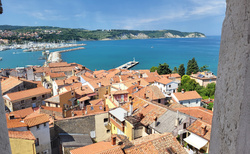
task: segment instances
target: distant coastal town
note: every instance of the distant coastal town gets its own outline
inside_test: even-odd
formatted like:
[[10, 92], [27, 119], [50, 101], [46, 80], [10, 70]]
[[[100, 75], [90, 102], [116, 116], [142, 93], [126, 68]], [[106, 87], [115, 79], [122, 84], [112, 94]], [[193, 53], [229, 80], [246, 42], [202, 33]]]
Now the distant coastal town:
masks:
[[150, 30], [146, 31], [138, 30], [130, 30], [110, 29], [108, 30], [104, 29], [94, 30], [78, 29], [62, 28], [58, 27], [40, 26], [33, 27], [25, 26], [0, 25], [0, 44], [10, 45], [13, 44], [25, 44], [25, 42], [47, 42], [47, 43], [51, 42], [58, 43], [71, 41], [76, 40], [76, 41], [85, 40], [113, 40], [134, 39], [138, 39], [161, 38], [188, 38], [205, 37], [204, 33], [196, 32], [182, 32], [174, 30]]
[[[80, 64], [63, 62], [59, 51], [46, 54], [46, 60], [43, 66], [31, 66], [0, 70], [1, 92], [5, 106], [7, 124], [12, 152], [21, 152], [28, 151], [31, 153], [60, 153], [61, 150], [65, 154], [92, 153], [99, 153], [103, 151], [118, 153], [133, 153], [139, 150], [147, 149], [149, 153], [158, 153], [167, 149], [170, 153], [186, 153], [195, 152], [208, 153], [213, 113], [213, 101], [216, 81], [216, 77], [213, 73], [209, 71], [207, 66], [199, 67], [195, 59], [190, 60], [187, 65], [187, 69], [185, 69], [183, 63], [172, 71], [166, 63], [154, 66], [149, 70], [130, 70], [128, 69], [140, 63], [134, 59], [119, 67], [108, 70], [91, 70]], [[26, 145], [24, 146], [15, 146], [17, 143]]]

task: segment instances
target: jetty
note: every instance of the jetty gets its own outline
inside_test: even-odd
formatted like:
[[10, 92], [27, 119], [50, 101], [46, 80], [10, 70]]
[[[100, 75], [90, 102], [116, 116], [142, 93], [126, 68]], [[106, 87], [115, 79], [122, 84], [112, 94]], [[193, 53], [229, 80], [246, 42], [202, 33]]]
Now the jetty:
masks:
[[77, 50], [86, 49], [83, 47], [78, 47], [78, 48], [67, 49], [67, 50], [56, 51], [54, 51], [59, 53], [66, 52]]
[[116, 68], [117, 69], [129, 69], [133, 67], [138, 64], [139, 64], [139, 61], [135, 61], [135, 57], [133, 60], [134, 61], [130, 61]]

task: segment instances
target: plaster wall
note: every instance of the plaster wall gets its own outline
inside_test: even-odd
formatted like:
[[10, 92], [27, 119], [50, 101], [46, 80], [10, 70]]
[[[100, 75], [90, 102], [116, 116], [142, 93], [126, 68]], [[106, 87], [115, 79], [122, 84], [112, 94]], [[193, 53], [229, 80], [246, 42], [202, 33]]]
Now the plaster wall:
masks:
[[250, 48], [249, 44], [250, 40], [250, 4], [248, 0], [227, 0], [226, 16], [224, 20], [222, 31], [221, 45], [220, 49], [218, 70], [217, 75], [218, 75], [215, 96], [211, 138], [210, 145], [210, 153], [213, 154], [221, 153], [234, 154], [242, 154], [249, 153], [250, 149], [250, 100], [250, 53]]

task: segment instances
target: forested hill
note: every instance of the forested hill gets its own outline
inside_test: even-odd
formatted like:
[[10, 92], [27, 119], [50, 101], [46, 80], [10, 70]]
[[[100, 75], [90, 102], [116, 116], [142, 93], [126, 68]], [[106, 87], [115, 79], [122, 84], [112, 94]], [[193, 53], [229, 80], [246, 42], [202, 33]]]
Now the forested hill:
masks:
[[[13, 40], [17, 39], [34, 41], [42, 41], [73, 40], [71, 39], [78, 40], [109, 40], [132, 39], [137, 39], [158, 38], [188, 38], [201, 37], [205, 37], [204, 33], [196, 32], [182, 32], [175, 30], [125, 30], [121, 29], [101, 30], [94, 30], [78, 29], [64, 28], [48, 26], [16, 26], [4, 25], [0, 25], [0, 34], [6, 32], [4, 33], [10, 32], [13, 34], [9, 35], [0, 35], [1, 38]], [[21, 38], [17, 36], [22, 36]]]

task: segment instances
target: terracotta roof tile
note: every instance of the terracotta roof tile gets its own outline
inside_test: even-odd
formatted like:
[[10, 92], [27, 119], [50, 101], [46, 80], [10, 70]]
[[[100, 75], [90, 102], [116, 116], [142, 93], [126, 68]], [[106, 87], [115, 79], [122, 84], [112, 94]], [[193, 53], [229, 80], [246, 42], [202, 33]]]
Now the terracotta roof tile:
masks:
[[187, 100], [196, 99], [203, 98], [195, 91], [188, 91], [183, 93], [181, 92], [177, 92], [172, 94], [175, 95], [176, 98], [180, 101]]
[[113, 154], [111, 153], [115, 154], [118, 153], [116, 154], [121, 154], [123, 153], [120, 147], [116, 145], [114, 146], [112, 146], [110, 142], [102, 142], [104, 141], [100, 142], [89, 145], [79, 148], [69, 151], [72, 153], [70, 154], [95, 154], [100, 153], [107, 154], [105, 153]]
[[28, 116], [24, 119], [24, 123], [25, 123], [29, 126], [27, 127], [31, 127], [41, 124], [48, 122], [49, 122], [49, 116], [45, 114], [34, 114], [29, 116]]
[[[170, 147], [178, 154], [187, 154], [187, 152], [185, 150], [171, 133], [167, 133], [163, 134], [154, 134], [138, 139], [140, 140], [139, 144], [135, 144], [135, 145], [127, 149], [125, 149], [125, 153], [137, 153], [142, 154], [147, 153], [145, 154], [158, 153], [167, 153], [167, 148], [171, 148]], [[136, 143], [137, 141], [135, 140], [134, 142]], [[146, 138], [145, 139], [145, 140], [142, 139]]]
[[51, 74], [50, 72], [46, 74], [52, 78], [62, 77], [66, 77], [66, 76], [64, 72], [52, 73]]
[[7, 122], [7, 127], [8, 129], [12, 128], [27, 127], [27, 126], [28, 125], [23, 122], [21, 122], [21, 119], [14, 119], [8, 120], [10, 119], [6, 118]]
[[211, 125], [212, 123], [213, 112], [210, 110], [206, 109], [202, 107], [186, 107], [182, 108], [174, 108], [177, 110], [181, 112], [197, 118], [202, 119], [202, 121], [206, 122]]
[[43, 110], [46, 110], [58, 112], [62, 113], [62, 108], [60, 107], [51, 107], [45, 106], [41, 106], [42, 111]]
[[97, 79], [96, 81], [96, 79], [88, 81], [94, 88], [99, 88], [99, 84], [102, 86], [107, 86], [111, 85], [111, 83], [109, 79], [104, 78], [102, 79]]
[[104, 102], [101, 98], [99, 99], [91, 100], [89, 103], [92, 105], [103, 105], [104, 103], [102, 102]]
[[158, 82], [166, 85], [167, 84], [174, 81], [171, 80], [166, 78], [161, 78], [155, 82]]
[[49, 63], [49, 67], [52, 67], [50, 68], [55, 67], [64, 67], [69, 66], [71, 65], [66, 62], [60, 62], [58, 63]]
[[51, 89], [47, 89], [43, 87], [38, 87], [40, 88], [35, 88], [27, 90], [17, 92], [9, 93], [3, 96], [3, 98], [7, 99], [11, 101], [13, 101], [25, 99], [31, 97], [33, 97], [39, 95], [47, 94], [51, 93]]
[[8, 131], [9, 137], [10, 138], [22, 139], [31, 140], [36, 140], [36, 139], [32, 133], [30, 132], [32, 131]]
[[1, 81], [1, 85], [2, 93], [4, 93], [11, 89], [11, 88], [15, 88], [14, 87], [19, 85], [23, 83], [23, 81], [21, 81], [14, 77], [9, 77], [8, 79]]
[[[207, 123], [200, 120], [196, 120], [195, 122], [190, 125], [187, 129], [189, 131], [209, 141], [210, 141], [211, 129], [211, 125]], [[205, 128], [205, 132], [204, 130]]]
[[11, 114], [15, 116], [15, 118], [22, 118], [22, 119], [26, 117], [28, 115], [34, 112], [34, 109], [33, 111], [32, 107], [24, 109], [23, 109], [11, 112], [8, 114]]

